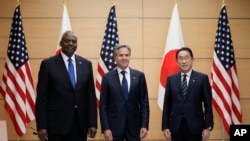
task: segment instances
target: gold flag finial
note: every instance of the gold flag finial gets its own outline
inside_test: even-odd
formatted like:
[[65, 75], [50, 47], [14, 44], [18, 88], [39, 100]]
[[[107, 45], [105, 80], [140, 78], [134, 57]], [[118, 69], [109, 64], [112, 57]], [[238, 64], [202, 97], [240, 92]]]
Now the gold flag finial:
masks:
[[174, 0], [174, 5], [177, 5], [177, 0]]
[[225, 4], [225, 0], [222, 0], [222, 1], [221, 5], [224, 6]]
[[19, 6], [21, 3], [19, 0], [16, 1], [16, 6]]
[[63, 0], [63, 5], [67, 6], [68, 3], [67, 0]]
[[114, 6], [115, 4], [115, 0], [112, 0], [112, 2], [111, 6]]

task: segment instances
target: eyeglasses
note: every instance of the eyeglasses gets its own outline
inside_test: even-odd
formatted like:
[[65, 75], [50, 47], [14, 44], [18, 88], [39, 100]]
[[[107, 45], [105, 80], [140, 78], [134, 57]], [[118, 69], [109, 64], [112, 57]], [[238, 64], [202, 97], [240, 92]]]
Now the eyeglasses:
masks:
[[184, 57], [180, 56], [176, 59], [180, 62], [184, 60], [186, 61], [190, 61], [191, 59], [191, 57], [190, 56], [186, 56]]

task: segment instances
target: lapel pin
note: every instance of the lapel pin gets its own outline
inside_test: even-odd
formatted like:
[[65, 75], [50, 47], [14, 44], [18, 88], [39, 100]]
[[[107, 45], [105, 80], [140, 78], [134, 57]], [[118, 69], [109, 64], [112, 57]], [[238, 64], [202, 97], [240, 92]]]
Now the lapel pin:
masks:
[[193, 79], [193, 83], [194, 83], [198, 80], [197, 79], [198, 78]]

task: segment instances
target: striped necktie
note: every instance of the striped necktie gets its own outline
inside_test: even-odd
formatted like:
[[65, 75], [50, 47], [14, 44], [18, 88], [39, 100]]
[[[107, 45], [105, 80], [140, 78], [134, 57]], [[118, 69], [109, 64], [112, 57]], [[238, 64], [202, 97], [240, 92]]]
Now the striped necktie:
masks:
[[186, 97], [187, 91], [187, 81], [186, 76], [188, 75], [184, 74], [183, 76], [182, 83], [182, 92], [184, 99]]

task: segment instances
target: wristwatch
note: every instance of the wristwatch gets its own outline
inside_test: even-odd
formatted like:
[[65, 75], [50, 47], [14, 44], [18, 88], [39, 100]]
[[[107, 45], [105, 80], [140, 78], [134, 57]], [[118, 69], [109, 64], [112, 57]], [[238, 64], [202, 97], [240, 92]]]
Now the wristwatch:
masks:
[[212, 131], [212, 127], [211, 126], [207, 128], [209, 131]]

